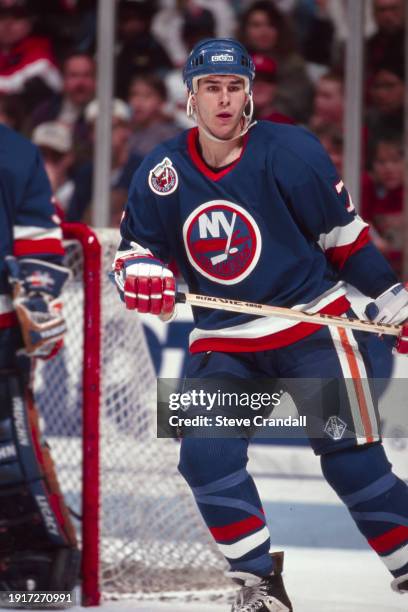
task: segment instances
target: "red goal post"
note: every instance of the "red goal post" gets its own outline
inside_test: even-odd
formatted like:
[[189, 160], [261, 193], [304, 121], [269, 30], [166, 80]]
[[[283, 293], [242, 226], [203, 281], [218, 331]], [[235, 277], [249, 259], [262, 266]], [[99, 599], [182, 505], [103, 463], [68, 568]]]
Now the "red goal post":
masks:
[[62, 223], [64, 240], [78, 241], [83, 253], [83, 286], [84, 294], [83, 331], [83, 352], [82, 387], [83, 398], [82, 451], [82, 477], [83, 481], [82, 502], [82, 605], [87, 606], [96, 606], [100, 604], [99, 573], [99, 465], [99, 423], [100, 401], [101, 303], [100, 305], [102, 264], [102, 249], [95, 232], [85, 224], [75, 223]]

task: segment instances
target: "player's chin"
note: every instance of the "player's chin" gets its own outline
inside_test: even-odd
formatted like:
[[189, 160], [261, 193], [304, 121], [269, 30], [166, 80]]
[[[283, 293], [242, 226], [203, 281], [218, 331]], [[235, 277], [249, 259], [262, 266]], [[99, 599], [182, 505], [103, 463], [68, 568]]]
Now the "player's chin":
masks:
[[221, 126], [217, 126], [213, 131], [214, 135], [219, 138], [227, 141], [233, 137], [238, 135], [240, 130], [240, 125], [236, 122], [232, 122], [228, 125], [226, 124]]

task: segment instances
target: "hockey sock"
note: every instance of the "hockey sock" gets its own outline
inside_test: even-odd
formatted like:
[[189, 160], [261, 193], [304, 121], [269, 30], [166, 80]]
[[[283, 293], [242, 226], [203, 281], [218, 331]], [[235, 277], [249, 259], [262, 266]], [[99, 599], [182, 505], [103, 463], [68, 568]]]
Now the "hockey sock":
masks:
[[247, 456], [247, 441], [243, 439], [206, 439], [184, 438], [182, 442], [179, 469], [191, 488], [200, 511], [220, 550], [229, 563], [232, 571], [248, 572], [261, 576], [269, 575], [273, 567], [273, 561], [269, 554], [270, 537], [260, 499], [254, 481], [246, 470]]
[[368, 446], [353, 448], [322, 456], [321, 463], [324, 476], [348, 508], [358, 528], [395, 578], [408, 574], [408, 486], [393, 473], [381, 443]]

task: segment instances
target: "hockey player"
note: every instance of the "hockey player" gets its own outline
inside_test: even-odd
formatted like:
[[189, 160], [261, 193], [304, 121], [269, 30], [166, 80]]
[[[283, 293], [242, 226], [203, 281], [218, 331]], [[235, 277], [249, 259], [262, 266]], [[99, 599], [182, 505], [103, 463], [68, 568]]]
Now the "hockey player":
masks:
[[[195, 118], [198, 126], [157, 147], [145, 160], [134, 176], [121, 226], [122, 239], [115, 263], [115, 280], [127, 308], [171, 319], [175, 305], [175, 280], [166, 263], [173, 257], [192, 292], [293, 308], [298, 310], [348, 316], [350, 309], [345, 280], [373, 299], [367, 311], [372, 320], [400, 324], [408, 318], [408, 292], [369, 240], [368, 227], [355, 212], [350, 196], [316, 137], [298, 127], [263, 122], [253, 123], [251, 90], [254, 73], [252, 60], [241, 43], [227, 39], [213, 39], [200, 42], [191, 52], [183, 72], [188, 91], [188, 114]], [[194, 308], [195, 327], [190, 337], [189, 378], [227, 378], [282, 377], [289, 380], [322, 379], [324, 400], [322, 434], [309, 436], [313, 451], [320, 456], [324, 476], [343, 501], [361, 531], [392, 573], [394, 591], [408, 592], [408, 488], [392, 471], [381, 444], [375, 401], [366, 379], [376, 370], [376, 351], [382, 340], [370, 334], [271, 318], [256, 318], [242, 314]], [[187, 436], [182, 439], [179, 469], [191, 488], [203, 517], [230, 566], [230, 575], [242, 585], [232, 609], [236, 612], [293, 610], [282, 580], [282, 555], [269, 553], [270, 539], [257, 489], [246, 468], [248, 440], [243, 437], [227, 439]], [[299, 393], [300, 385], [293, 384], [290, 391], [301, 414], [313, 414], [318, 397]], [[401, 336], [397, 347], [402, 352], [408, 352], [408, 339]], [[346, 426], [348, 435], [343, 435], [342, 424]]]
[[30, 376], [35, 358], [51, 358], [61, 346], [65, 325], [58, 296], [70, 272], [62, 265], [63, 249], [61, 241], [62, 233], [56, 222], [50, 187], [38, 149], [26, 139], [0, 124], [0, 225], [1, 229], [0, 288], [0, 574], [0, 591], [72, 591], [78, 574], [79, 556], [74, 529], [57, 482], [54, 468], [47, 445], [41, 438], [38, 423], [38, 416], [30, 386]]

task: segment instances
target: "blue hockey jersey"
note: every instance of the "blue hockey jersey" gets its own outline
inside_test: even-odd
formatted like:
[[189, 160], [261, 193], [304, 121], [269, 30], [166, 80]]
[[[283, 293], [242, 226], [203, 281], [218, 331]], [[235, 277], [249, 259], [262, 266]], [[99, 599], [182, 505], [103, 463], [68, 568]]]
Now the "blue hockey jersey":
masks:
[[51, 190], [38, 149], [19, 134], [0, 124], [0, 225], [1, 229], [0, 240], [0, 330], [17, 324], [11, 300], [4, 258], [8, 255], [38, 259], [44, 259], [53, 263], [61, 264], [64, 251], [61, 240], [62, 235], [52, 202]]
[[[148, 253], [167, 263], [174, 258], [191, 292], [286, 307], [313, 313], [317, 312], [340, 315], [349, 309], [344, 280], [373, 298], [398, 281], [389, 265], [369, 240], [367, 224], [356, 214], [351, 199], [325, 151], [315, 137], [302, 128], [260, 121], [246, 135], [241, 156], [232, 164], [218, 172], [208, 168], [200, 154], [198, 144], [198, 129], [194, 128], [159, 146], [146, 158], [134, 176], [121, 226], [122, 239], [117, 256]], [[271, 317], [261, 318], [222, 311], [194, 308], [195, 328], [190, 337], [190, 350], [194, 352], [212, 350], [232, 352], [265, 350], [287, 345], [316, 331], [320, 326]]]

